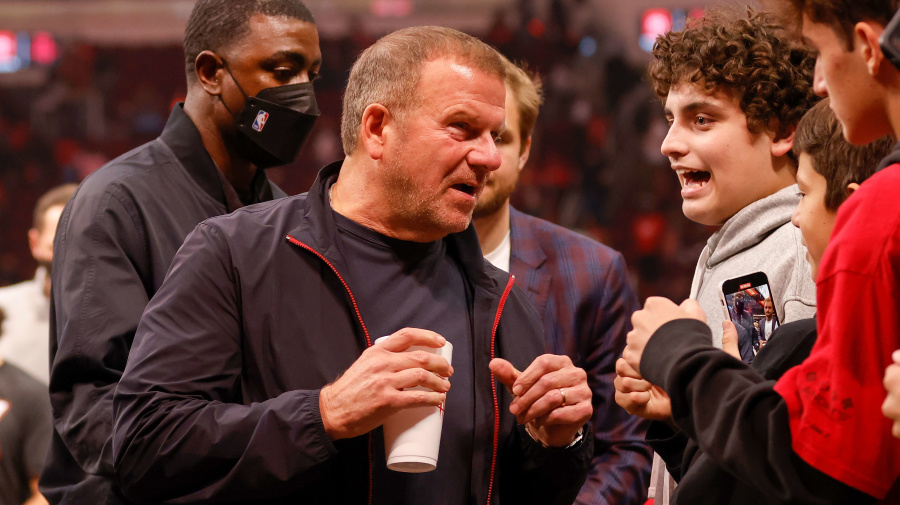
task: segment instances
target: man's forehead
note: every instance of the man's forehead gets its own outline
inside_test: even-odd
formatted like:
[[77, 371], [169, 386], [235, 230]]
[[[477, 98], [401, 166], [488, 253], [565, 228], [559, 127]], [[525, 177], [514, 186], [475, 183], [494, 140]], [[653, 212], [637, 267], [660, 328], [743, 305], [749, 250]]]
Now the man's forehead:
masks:
[[665, 100], [664, 106], [667, 112], [672, 112], [685, 110], [689, 111], [701, 108], [722, 108], [739, 107], [739, 103], [734, 92], [726, 87], [719, 85], [708, 89], [705, 81], [701, 80], [696, 82], [682, 81], [672, 85]]

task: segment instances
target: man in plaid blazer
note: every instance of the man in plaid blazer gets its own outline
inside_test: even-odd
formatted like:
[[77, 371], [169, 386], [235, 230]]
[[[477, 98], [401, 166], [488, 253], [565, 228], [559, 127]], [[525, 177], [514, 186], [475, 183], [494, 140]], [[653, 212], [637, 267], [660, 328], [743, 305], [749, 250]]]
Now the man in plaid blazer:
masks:
[[639, 306], [620, 253], [595, 241], [564, 228], [518, 211], [510, 206], [509, 199], [529, 155], [533, 131], [541, 101], [540, 82], [506, 59], [506, 126], [497, 143], [503, 163], [491, 176], [475, 210], [474, 222], [486, 259], [496, 266], [515, 275], [519, 286], [528, 296], [542, 317], [547, 352], [568, 355], [576, 365], [585, 369], [594, 395], [592, 425], [595, 447], [592, 469], [575, 503], [603, 505], [631, 505], [644, 503], [650, 474], [651, 451], [644, 441], [646, 425], [641, 419], [629, 415], [614, 402], [615, 361], [622, 353], [632, 314]]

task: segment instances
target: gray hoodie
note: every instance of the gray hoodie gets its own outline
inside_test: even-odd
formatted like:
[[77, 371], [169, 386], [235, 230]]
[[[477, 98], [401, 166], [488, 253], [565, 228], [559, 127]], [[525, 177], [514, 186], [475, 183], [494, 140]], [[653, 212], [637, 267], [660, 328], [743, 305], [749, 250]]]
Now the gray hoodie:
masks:
[[722, 323], [725, 317], [719, 297], [721, 283], [725, 280], [760, 271], [764, 272], [768, 278], [780, 323], [811, 317], [815, 314], [815, 284], [811, 278], [809, 265], [805, 257], [807, 249], [802, 245], [800, 231], [791, 224], [791, 216], [799, 201], [798, 186], [792, 185], [741, 209], [708, 239], [707, 245], [702, 252], [693, 279], [690, 297], [697, 300], [706, 313], [708, 323], [712, 330], [714, 346], [721, 347]]

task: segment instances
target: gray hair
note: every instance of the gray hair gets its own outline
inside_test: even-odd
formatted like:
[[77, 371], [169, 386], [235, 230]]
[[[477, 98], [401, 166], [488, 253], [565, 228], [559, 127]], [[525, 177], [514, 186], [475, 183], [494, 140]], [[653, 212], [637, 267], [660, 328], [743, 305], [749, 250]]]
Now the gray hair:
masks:
[[505, 79], [506, 73], [499, 54], [495, 49], [474, 37], [450, 28], [434, 26], [422, 26], [402, 29], [386, 35], [364, 51], [353, 65], [343, 99], [341, 135], [344, 152], [348, 156], [356, 149], [363, 113], [370, 104], [377, 103], [383, 105], [394, 115], [402, 119], [405, 113], [420, 105], [417, 89], [423, 63], [445, 57], [458, 60], [486, 73]]

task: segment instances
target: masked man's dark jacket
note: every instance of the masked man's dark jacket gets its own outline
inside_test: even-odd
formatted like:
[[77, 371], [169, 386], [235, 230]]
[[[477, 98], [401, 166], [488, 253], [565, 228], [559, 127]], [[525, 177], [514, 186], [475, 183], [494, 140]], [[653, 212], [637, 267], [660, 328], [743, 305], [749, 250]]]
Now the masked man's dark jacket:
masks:
[[[54, 246], [50, 324], [51, 377], [50, 394], [55, 426], [49, 455], [40, 482], [40, 490], [53, 505], [111, 504], [126, 503], [114, 485], [111, 440], [113, 420], [112, 395], [125, 366], [142, 312], [162, 283], [174, 255], [192, 229], [203, 220], [230, 212], [244, 205], [206, 151], [198, 130], [179, 103], [174, 108], [160, 137], [117, 158], [86, 178], [62, 213]], [[246, 203], [266, 201], [286, 195], [257, 170]]]

